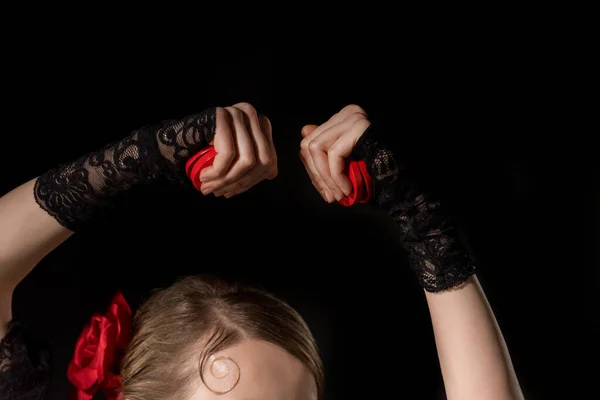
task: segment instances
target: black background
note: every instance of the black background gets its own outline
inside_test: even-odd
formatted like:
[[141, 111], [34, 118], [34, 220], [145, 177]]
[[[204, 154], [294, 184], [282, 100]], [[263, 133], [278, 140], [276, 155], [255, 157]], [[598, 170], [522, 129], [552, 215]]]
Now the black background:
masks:
[[526, 51], [456, 47], [398, 55], [390, 51], [358, 50], [350, 55], [335, 48], [321, 53], [312, 49], [250, 46], [199, 46], [170, 51], [168, 43], [140, 48], [133, 41], [116, 48], [99, 41], [78, 41], [74, 35], [70, 41], [37, 37], [36, 41], [5, 48], [3, 84], [4, 110], [0, 188], [3, 193], [48, 169], [120, 138], [137, 127], [169, 118], [177, 118], [211, 106], [247, 101], [271, 119], [279, 158], [279, 177], [233, 199], [217, 199], [164, 183], [137, 189], [121, 200], [115, 212], [84, 233], [75, 235], [38, 266], [15, 292], [14, 315], [51, 338], [57, 349], [51, 398], [64, 398], [68, 387], [66, 369], [76, 336], [93, 311], [102, 311], [118, 287], [135, 306], [152, 290], [186, 274], [210, 272], [259, 284], [288, 300], [308, 321], [321, 346], [327, 372], [327, 399], [360, 398], [439, 398], [442, 384], [426, 303], [394, 239], [394, 226], [367, 206], [350, 208], [325, 204], [312, 187], [297, 156], [302, 125], [322, 122], [346, 104], [358, 103], [391, 134], [401, 140], [408, 155], [454, 207], [479, 267], [479, 275], [506, 339], [527, 398], [554, 398], [560, 394], [591, 393], [597, 369], [598, 307], [598, 269], [593, 257], [598, 241], [598, 155], [587, 156], [592, 146], [578, 139], [578, 131], [566, 115], [568, 99], [562, 97], [556, 74], [539, 55]]

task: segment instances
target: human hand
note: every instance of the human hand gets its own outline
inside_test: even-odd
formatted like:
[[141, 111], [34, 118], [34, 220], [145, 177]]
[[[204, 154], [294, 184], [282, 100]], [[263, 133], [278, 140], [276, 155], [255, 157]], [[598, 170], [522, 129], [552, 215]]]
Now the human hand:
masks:
[[239, 103], [232, 106], [223, 108], [216, 108], [216, 125], [214, 138], [212, 142], [217, 154], [212, 166], [205, 168], [199, 177], [202, 183], [201, 192], [205, 195], [212, 193], [217, 197], [223, 195], [228, 198], [246, 191], [264, 179], [274, 179], [277, 175], [277, 156], [272, 137], [272, 129], [269, 119], [263, 115], [259, 115], [254, 107], [248, 103]]
[[352, 192], [352, 184], [344, 173], [345, 163], [359, 139], [370, 125], [366, 112], [360, 107], [356, 105], [348, 105], [331, 117], [328, 121], [321, 125], [307, 125], [302, 128], [302, 136], [300, 157], [315, 187], [326, 201], [330, 203], [341, 200]]

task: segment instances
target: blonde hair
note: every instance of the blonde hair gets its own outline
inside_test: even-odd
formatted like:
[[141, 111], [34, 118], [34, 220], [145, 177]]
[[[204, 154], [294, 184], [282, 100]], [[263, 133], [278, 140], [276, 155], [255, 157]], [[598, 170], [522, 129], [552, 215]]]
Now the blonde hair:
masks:
[[133, 337], [123, 358], [121, 373], [125, 400], [179, 399], [191, 396], [200, 378], [204, 381], [201, 371], [208, 357], [247, 338], [261, 340], [277, 345], [302, 362], [314, 376], [321, 398], [324, 382], [323, 367], [315, 341], [306, 323], [293, 308], [281, 300], [263, 291], [236, 284], [231, 284], [217, 278], [196, 276], [186, 278], [163, 290], [154, 293], [136, 313], [133, 323]]

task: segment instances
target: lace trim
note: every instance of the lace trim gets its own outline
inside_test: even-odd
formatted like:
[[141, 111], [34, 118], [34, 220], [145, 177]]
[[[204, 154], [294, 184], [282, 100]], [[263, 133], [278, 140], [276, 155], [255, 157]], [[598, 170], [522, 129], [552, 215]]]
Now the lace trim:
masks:
[[122, 140], [107, 146], [99, 151], [89, 154], [77, 160], [46, 172], [37, 179], [34, 188], [34, 195], [36, 202], [62, 225], [73, 231], [77, 231], [100, 217], [106, 209], [110, 208], [113, 197], [128, 190], [137, 184], [151, 181], [162, 175], [172, 180], [184, 181], [185, 175], [184, 169], [186, 160], [207, 145], [213, 138], [216, 126], [216, 109], [210, 109], [201, 113], [187, 117], [179, 121], [166, 121], [156, 126], [139, 129]]
[[438, 292], [460, 286], [475, 272], [475, 266], [459, 236], [456, 224], [432, 193], [420, 190], [413, 180], [409, 178], [408, 173], [396, 159], [393, 150], [380, 139], [372, 124], [358, 142], [355, 155], [365, 160], [373, 180], [373, 201], [380, 208], [390, 215], [399, 227], [401, 242], [408, 255], [409, 262], [421, 285], [427, 291]]

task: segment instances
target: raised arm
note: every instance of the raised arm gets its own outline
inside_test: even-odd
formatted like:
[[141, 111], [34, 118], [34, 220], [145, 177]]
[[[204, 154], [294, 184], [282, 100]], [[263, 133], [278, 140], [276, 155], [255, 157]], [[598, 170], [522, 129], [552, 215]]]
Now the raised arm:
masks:
[[503, 400], [524, 399], [502, 334], [484, 292], [474, 274], [458, 289], [436, 293], [425, 292], [433, 326], [438, 354], [448, 399], [494, 399]]
[[373, 179], [373, 204], [389, 215], [397, 225], [399, 238], [408, 256], [410, 265], [425, 293], [431, 316], [447, 397], [451, 400], [510, 400], [523, 398], [506, 346], [494, 316], [475, 274], [475, 266], [458, 234], [456, 225], [434, 194], [421, 188], [411, 177], [398, 158], [398, 154], [385, 137], [371, 126], [364, 111], [359, 106], [347, 106], [321, 126], [306, 126], [303, 131], [301, 156], [314, 184], [327, 202], [333, 202], [348, 194], [352, 186], [343, 174], [344, 158], [351, 157], [364, 160]]
[[217, 154], [213, 166], [202, 172], [203, 192], [230, 197], [246, 190], [265, 178], [273, 178], [277, 173], [276, 157], [272, 140], [270, 124], [265, 117], [259, 117], [253, 107], [245, 102], [230, 107], [209, 109], [181, 120], [167, 121], [137, 130], [125, 138], [100, 150], [51, 170], [5, 194], [0, 200], [0, 339], [4, 337], [11, 318], [11, 297], [16, 286], [40, 260], [75, 232], [92, 223], [109, 208], [114, 197], [125, 192], [137, 184], [148, 183], [159, 177], [164, 177], [178, 181], [185, 181], [185, 163], [190, 156], [213, 142]]
[[9, 322], [12, 318], [11, 311], [11, 304], [12, 294], [16, 286], [33, 268], [41, 259], [68, 238], [73, 232], [60, 224], [36, 204], [33, 194], [36, 180], [31, 180], [0, 198], [0, 297], [0, 339], [4, 337]]

